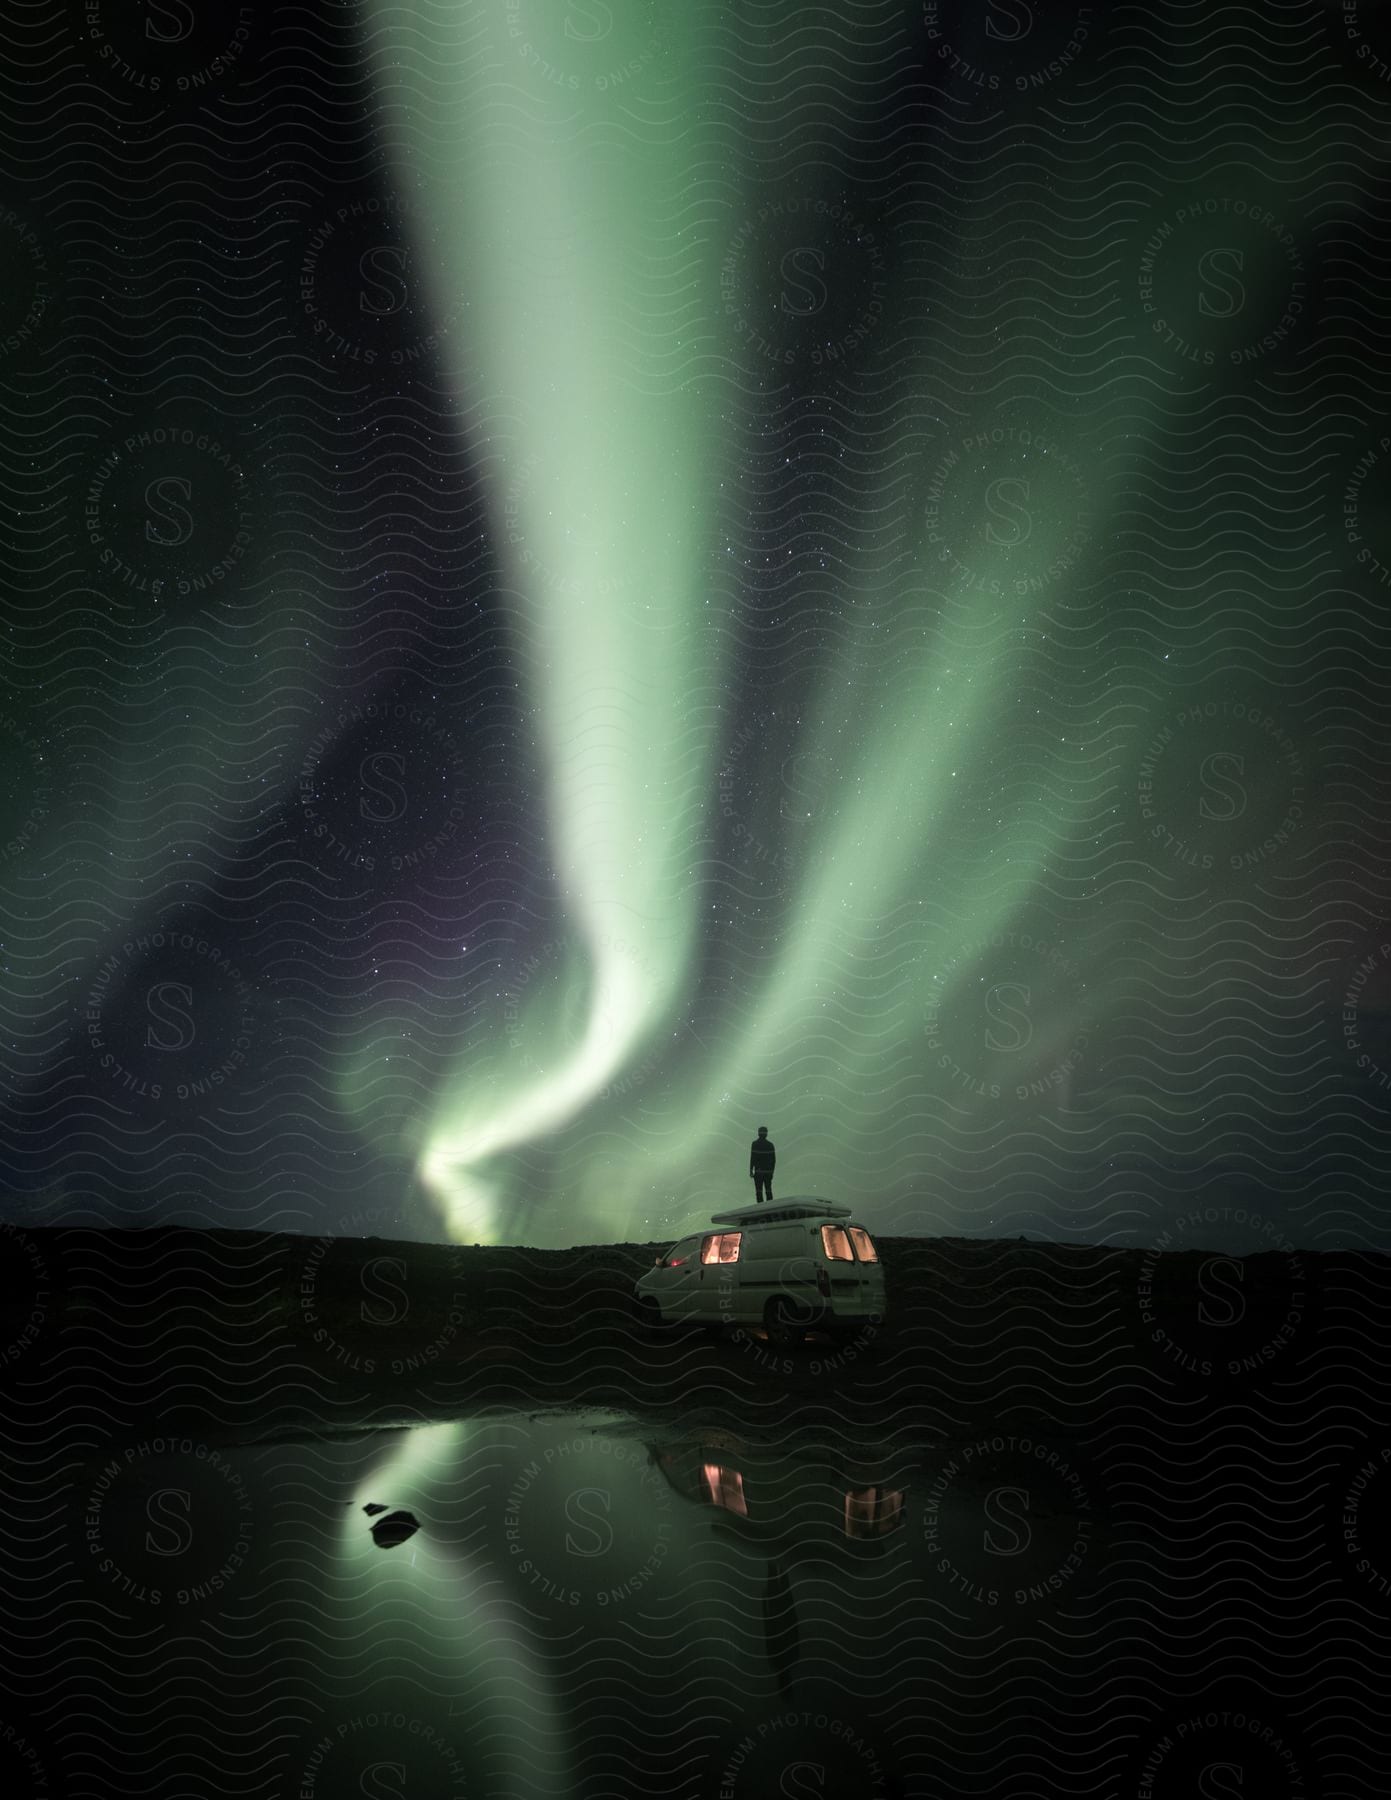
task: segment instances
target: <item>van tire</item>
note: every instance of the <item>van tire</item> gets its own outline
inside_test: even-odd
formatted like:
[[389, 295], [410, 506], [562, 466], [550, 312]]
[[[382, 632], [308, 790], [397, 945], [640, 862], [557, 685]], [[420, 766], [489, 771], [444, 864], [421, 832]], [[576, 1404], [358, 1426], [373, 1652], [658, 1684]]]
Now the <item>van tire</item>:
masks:
[[764, 1311], [764, 1322], [770, 1341], [781, 1346], [790, 1346], [803, 1342], [805, 1335], [805, 1323], [797, 1319], [794, 1303], [782, 1296], [768, 1299]]

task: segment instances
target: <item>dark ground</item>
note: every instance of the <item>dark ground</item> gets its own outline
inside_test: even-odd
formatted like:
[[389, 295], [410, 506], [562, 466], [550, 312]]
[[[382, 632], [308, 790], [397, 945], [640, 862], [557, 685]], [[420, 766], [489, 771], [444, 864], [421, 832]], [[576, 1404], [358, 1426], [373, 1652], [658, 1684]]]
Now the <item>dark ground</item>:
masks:
[[1, 1344], [4, 1387], [19, 1426], [31, 1406], [62, 1396], [69, 1419], [94, 1411], [107, 1423], [220, 1425], [261, 1434], [343, 1416], [443, 1417], [501, 1406], [615, 1405], [668, 1416], [701, 1404], [755, 1408], [789, 1394], [799, 1411], [854, 1409], [915, 1424], [939, 1440], [1003, 1418], [1050, 1420], [1069, 1430], [1178, 1412], [1190, 1417], [1229, 1404], [1303, 1406], [1345, 1390], [1360, 1408], [1384, 1413], [1391, 1351], [1391, 1258], [1275, 1251], [1251, 1258], [958, 1239], [883, 1239], [889, 1301], [887, 1320], [837, 1344], [815, 1334], [799, 1350], [776, 1349], [760, 1337], [684, 1333], [655, 1340], [636, 1325], [631, 1288], [661, 1245], [592, 1246], [559, 1251], [175, 1230], [120, 1232], [33, 1229], [4, 1233]]
[[[235, 1792], [289, 1795], [280, 1718], [298, 1690], [279, 1674], [268, 1703], [262, 1660], [297, 1656], [321, 1609], [307, 1557], [353, 1490], [325, 1471], [353, 1447], [394, 1424], [473, 1418], [480, 1446], [428, 1497], [419, 1539], [474, 1548], [483, 1569], [509, 1575], [501, 1498], [483, 1503], [478, 1484], [547, 1431], [588, 1435], [620, 1415], [639, 1471], [662, 1465], [653, 1515], [711, 1527], [671, 1579], [690, 1607], [654, 1627], [639, 1597], [623, 1615], [634, 1641], [591, 1664], [573, 1627], [537, 1614], [537, 1644], [580, 1659], [555, 1679], [581, 1718], [622, 1718], [626, 1750], [591, 1744], [595, 1773], [568, 1792], [722, 1795], [719, 1759], [670, 1754], [692, 1693], [713, 1717], [747, 1678], [720, 1658], [743, 1557], [759, 1572], [768, 1657], [870, 1726], [888, 1772], [863, 1793], [1185, 1800], [1196, 1794], [1355, 1796], [1384, 1789], [1391, 1752], [1384, 1697], [1391, 1672], [1391, 1258], [1283, 1252], [1248, 1258], [961, 1240], [881, 1239], [891, 1308], [884, 1323], [840, 1344], [815, 1336], [791, 1351], [754, 1337], [648, 1336], [634, 1319], [630, 1289], [657, 1247], [630, 1245], [547, 1251], [186, 1231], [7, 1231], [1, 1235], [0, 1420], [7, 1441], [5, 1526], [0, 1542], [9, 1705], [49, 1762], [78, 1770], [82, 1794], [127, 1791], [198, 1768], [165, 1716], [189, 1724], [216, 1669], [220, 1758], [246, 1757]], [[256, 1503], [278, 1525], [204, 1632], [179, 1707], [158, 1687], [138, 1730], [123, 1723], [148, 1677], [168, 1683], [194, 1644], [189, 1616], [92, 1582], [81, 1526], [103, 1466], [155, 1460], [183, 1432], [184, 1487], [191, 1439], [285, 1491]], [[756, 1535], [805, 1515], [829, 1528], [793, 1567], [803, 1650], [784, 1646], [773, 1605], [787, 1563], [766, 1563]], [[379, 1603], [353, 1585], [360, 1695], [406, 1654]], [[850, 1544], [835, 1522], [847, 1490], [900, 1497], [900, 1530], [880, 1544]], [[748, 1519], [710, 1506], [701, 1486], [713, 1465], [749, 1495]], [[329, 1682], [338, 1653], [329, 1625], [295, 1680]], [[40, 1793], [13, 1740], [0, 1735], [0, 1770]], [[158, 1577], [162, 1514], [130, 1540]], [[759, 1731], [783, 1718], [783, 1694], [747, 1699]], [[94, 1692], [107, 1709], [65, 1743], [63, 1726]], [[553, 1557], [565, 1520], [527, 1541]], [[671, 1654], [659, 1698], [647, 1664]], [[841, 1669], [817, 1660], [825, 1643], [843, 1645]], [[372, 1490], [384, 1509], [409, 1497]]]

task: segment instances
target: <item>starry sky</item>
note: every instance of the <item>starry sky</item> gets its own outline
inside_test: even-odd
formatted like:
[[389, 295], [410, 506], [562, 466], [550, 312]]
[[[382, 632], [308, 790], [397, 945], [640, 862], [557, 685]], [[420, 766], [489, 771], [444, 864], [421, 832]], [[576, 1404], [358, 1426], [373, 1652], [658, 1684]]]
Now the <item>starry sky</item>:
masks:
[[1074, 6], [613, 0], [366, 1], [355, 10], [96, 6], [14, 27], [0, 119], [17, 177], [1, 200], [0, 455], [6, 498], [0, 889], [3, 1189], [8, 1216], [51, 1223], [195, 1224], [538, 1245], [668, 1238], [748, 1198], [748, 1140], [766, 1123], [779, 1154], [775, 1190], [846, 1200], [877, 1230], [1141, 1244], [1388, 1246], [1382, 1183], [1390, 1096], [1391, 336], [1383, 318], [1391, 184], [1391, 27], [1372, 4]]

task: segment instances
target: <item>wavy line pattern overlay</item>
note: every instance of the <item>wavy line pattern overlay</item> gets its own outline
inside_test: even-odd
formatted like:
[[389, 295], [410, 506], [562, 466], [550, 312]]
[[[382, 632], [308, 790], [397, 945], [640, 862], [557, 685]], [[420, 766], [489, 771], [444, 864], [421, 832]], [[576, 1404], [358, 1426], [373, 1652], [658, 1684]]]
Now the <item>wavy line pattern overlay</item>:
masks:
[[[1391, 1577], [1391, 1300], [1384, 1170], [1391, 1147], [1391, 330], [1391, 26], [1375, 0], [1056, 0], [372, 0], [358, 8], [29, 0], [0, 26], [3, 668], [0, 672], [0, 1413], [6, 1481], [0, 1785], [19, 1794], [502, 1796], [1374, 1796], [1385, 1790]], [[889, 1311], [867, 1322], [651, 1334], [632, 1297], [656, 1252], [746, 1194], [745, 1147], [762, 1121], [778, 1144], [780, 1189], [844, 1199], [881, 1245]]]

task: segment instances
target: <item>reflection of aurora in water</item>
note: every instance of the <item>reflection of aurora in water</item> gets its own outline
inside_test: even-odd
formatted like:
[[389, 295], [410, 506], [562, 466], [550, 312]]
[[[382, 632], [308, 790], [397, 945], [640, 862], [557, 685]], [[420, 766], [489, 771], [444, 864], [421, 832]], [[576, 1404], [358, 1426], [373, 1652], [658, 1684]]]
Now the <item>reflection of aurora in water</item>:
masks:
[[[587, 1788], [648, 1794], [662, 1755], [682, 1757], [680, 1791], [715, 1792], [714, 1770], [781, 1750], [783, 1704], [849, 1724], [839, 1749], [884, 1775], [868, 1793], [904, 1793], [888, 1779], [930, 1694], [938, 1634], [949, 1629], [1025, 1652], [1040, 1622], [1082, 1618], [1108, 1566], [1105, 1495], [1069, 1465], [1058, 1475], [1033, 1438], [994, 1437], [927, 1452], [916, 1438], [841, 1425], [832, 1433], [706, 1425], [679, 1428], [598, 1412], [499, 1416], [315, 1442], [224, 1447], [261, 1542], [242, 1583], [245, 1606], [259, 1619], [292, 1620], [303, 1663], [280, 1676], [288, 1717], [308, 1719], [277, 1746], [290, 1791], [351, 1792], [365, 1770], [397, 1767], [399, 1792], [508, 1794], [522, 1800], [556, 1800]], [[222, 1698], [229, 1720], [264, 1705], [255, 1667], [241, 1659]], [[371, 1508], [408, 1512], [419, 1528], [384, 1545], [373, 1539]], [[965, 1582], [999, 1588], [996, 1607], [961, 1618]], [[199, 1641], [215, 1643], [227, 1620], [200, 1616], [183, 1624]], [[1093, 1680], [1106, 1651], [1099, 1642], [1080, 1655]], [[1033, 1496], [1035, 1528], [1022, 1545], [1019, 1512]], [[326, 1691], [334, 1696], [327, 1712], [303, 1700]], [[980, 1549], [993, 1524], [995, 1553]]]
[[[497, 1585], [495, 1564], [469, 1545], [450, 1500], [474, 1453], [475, 1426], [462, 1422], [409, 1432], [393, 1444], [378, 1471], [362, 1475], [344, 1516], [333, 1583], [350, 1627], [355, 1615], [376, 1634], [393, 1625], [414, 1647], [431, 1647], [450, 1695], [423, 1692], [415, 1673], [400, 1673], [383, 1657], [369, 1692], [372, 1714], [385, 1721], [405, 1720], [404, 1729], [380, 1728], [376, 1744], [347, 1746], [348, 1761], [359, 1770], [366, 1759], [394, 1760], [434, 1792], [456, 1791], [441, 1784], [441, 1767], [460, 1793], [474, 1791], [486, 1769], [494, 1781], [506, 1766], [505, 1791], [536, 1800], [569, 1793], [558, 1702], [527, 1633], [525, 1616]], [[371, 1532], [363, 1509], [377, 1503], [385, 1484], [393, 1503], [422, 1518], [422, 1529], [384, 1552]]]
[[[703, 1694], [700, 1759], [722, 1759], [720, 1723], [749, 1714], [756, 1738], [766, 1734], [759, 1703], [772, 1694], [840, 1716], [849, 1702], [827, 1672], [874, 1689], [902, 1670], [884, 1637], [894, 1598], [926, 1563], [915, 1492], [925, 1486], [916, 1448], [838, 1433], [835, 1439], [752, 1444], [721, 1428], [664, 1436], [650, 1425], [607, 1415], [554, 1415], [545, 1419], [506, 1417], [421, 1428], [393, 1440], [377, 1467], [358, 1476], [345, 1512], [328, 1599], [350, 1639], [354, 1618], [370, 1619], [374, 1635], [425, 1650], [449, 1696], [423, 1694], [414, 1673], [382, 1676], [373, 1698], [379, 1716], [417, 1718], [428, 1741], [407, 1748], [419, 1764], [462, 1744], [473, 1776], [488, 1766], [500, 1792], [539, 1797], [577, 1792], [579, 1771], [603, 1767], [647, 1792], [654, 1760], [680, 1731], [693, 1689]], [[419, 1518], [420, 1530], [385, 1552], [374, 1545], [363, 1507], [389, 1503]], [[875, 1722], [857, 1706], [855, 1755], [888, 1758]], [[847, 1633], [846, 1608], [861, 1619]]]

